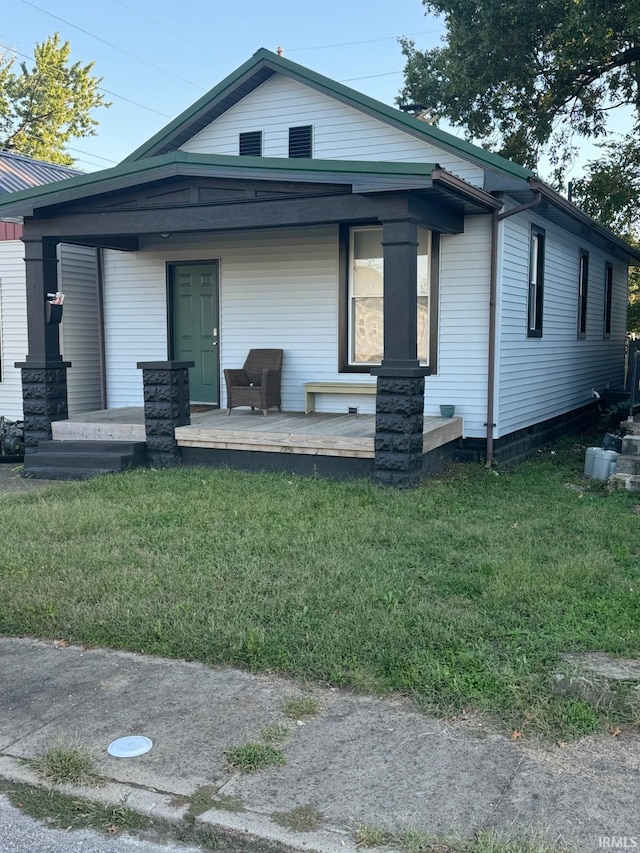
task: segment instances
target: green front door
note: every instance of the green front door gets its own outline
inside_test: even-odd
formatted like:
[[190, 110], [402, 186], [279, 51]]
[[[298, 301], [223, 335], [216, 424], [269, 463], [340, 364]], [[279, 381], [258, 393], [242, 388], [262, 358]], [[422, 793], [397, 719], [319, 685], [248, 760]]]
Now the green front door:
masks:
[[218, 267], [217, 262], [195, 263], [170, 265], [170, 287], [172, 306], [173, 358], [178, 361], [194, 361], [196, 366], [190, 370], [190, 399], [192, 403], [219, 404], [220, 398], [219, 376], [218, 305], [219, 300]]

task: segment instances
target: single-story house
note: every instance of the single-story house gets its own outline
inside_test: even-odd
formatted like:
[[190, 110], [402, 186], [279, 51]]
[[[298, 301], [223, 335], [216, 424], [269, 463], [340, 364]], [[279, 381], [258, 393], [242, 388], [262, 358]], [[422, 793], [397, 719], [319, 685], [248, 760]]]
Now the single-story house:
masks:
[[[593, 220], [526, 169], [268, 51], [262, 49], [116, 167], [0, 198], [0, 215], [24, 218], [29, 348], [22, 362], [27, 470], [38, 471], [63, 440], [77, 454], [76, 440], [146, 440], [152, 464], [202, 463], [372, 474], [381, 482], [409, 485], [451, 453], [503, 458], [522, 456], [535, 444], [577, 424], [592, 411], [594, 390], [623, 383], [628, 265], [640, 263], [640, 253]], [[71, 298], [60, 311], [47, 303], [46, 294], [56, 289], [59, 243], [98, 251], [98, 304], [90, 322], [99, 327], [92, 356], [100, 365], [94, 386], [102, 404], [79, 420], [67, 414], [79, 361], [63, 344]], [[282, 349], [281, 412], [234, 408], [227, 418], [224, 370], [241, 367], [250, 349]], [[455, 406], [454, 418], [440, 417], [442, 404]]]
[[[98, 378], [98, 361], [90, 356], [93, 342], [98, 333], [97, 253], [96, 249], [59, 243], [57, 248], [58, 274], [54, 292], [65, 292], [68, 307], [61, 333], [62, 350], [74, 361], [73, 378], [68, 387], [68, 410], [71, 415], [101, 407]], [[0, 417], [21, 421], [23, 413], [21, 374], [15, 363], [24, 359], [28, 350], [25, 272], [22, 217], [9, 218], [1, 217], [0, 222]], [[13, 193], [82, 175], [77, 169], [45, 162], [10, 151], [0, 150], [0, 200], [5, 200]]]

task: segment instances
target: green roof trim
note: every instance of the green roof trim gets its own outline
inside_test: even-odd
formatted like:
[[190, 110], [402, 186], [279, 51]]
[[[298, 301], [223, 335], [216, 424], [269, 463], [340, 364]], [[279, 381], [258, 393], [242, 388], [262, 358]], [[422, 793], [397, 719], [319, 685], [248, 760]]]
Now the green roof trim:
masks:
[[535, 176], [533, 172], [500, 156], [405, 114], [398, 110], [270, 51], [262, 47], [247, 61], [125, 159], [124, 163], [152, 156], [154, 151], [170, 143], [175, 136], [205, 111], [230, 94], [253, 74], [262, 68], [291, 77], [302, 83], [318, 89], [376, 117], [411, 133], [412, 135], [455, 152], [466, 158], [470, 158], [485, 167], [525, 180]]
[[329, 175], [344, 176], [346, 184], [353, 175], [373, 175], [429, 178], [437, 164], [398, 162], [364, 161], [346, 161], [250, 157], [223, 155], [197, 154], [180, 151], [173, 152], [132, 162], [124, 162], [115, 167], [58, 182], [0, 196], [0, 209], [28, 201], [54, 202], [57, 196], [74, 196], [80, 190], [79, 196], [109, 191], [109, 184], [120, 179], [131, 178], [133, 184], [138, 177], [150, 177], [154, 172], [163, 172], [175, 165], [177, 175], [181, 167], [220, 168], [249, 171], [254, 175], [271, 172], [291, 174], [294, 178], [299, 175]]

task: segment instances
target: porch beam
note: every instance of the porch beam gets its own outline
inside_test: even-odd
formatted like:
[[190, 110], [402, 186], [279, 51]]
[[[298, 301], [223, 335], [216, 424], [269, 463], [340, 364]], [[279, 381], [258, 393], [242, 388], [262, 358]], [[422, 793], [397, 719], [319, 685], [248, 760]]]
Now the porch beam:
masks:
[[418, 217], [425, 226], [443, 233], [461, 233], [464, 229], [464, 217], [461, 211], [450, 207], [440, 200], [412, 199], [409, 192], [369, 194], [335, 194], [319, 196], [271, 199], [258, 199], [222, 204], [201, 204], [149, 209], [75, 211], [69, 214], [60, 209], [55, 217], [48, 218], [44, 215], [28, 219], [33, 234], [42, 237], [55, 237], [62, 241], [81, 242], [87, 238], [102, 237], [105, 243], [112, 236], [139, 235], [207, 231], [221, 231], [365, 221], [378, 221], [412, 215]]

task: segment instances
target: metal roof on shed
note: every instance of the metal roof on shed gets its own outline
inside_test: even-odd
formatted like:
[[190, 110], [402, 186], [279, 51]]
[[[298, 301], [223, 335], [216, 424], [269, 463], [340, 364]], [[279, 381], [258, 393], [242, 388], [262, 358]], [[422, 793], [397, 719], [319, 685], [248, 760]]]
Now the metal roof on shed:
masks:
[[64, 166], [45, 162], [12, 152], [0, 150], [0, 194], [12, 193], [73, 177], [83, 174], [79, 170]]

